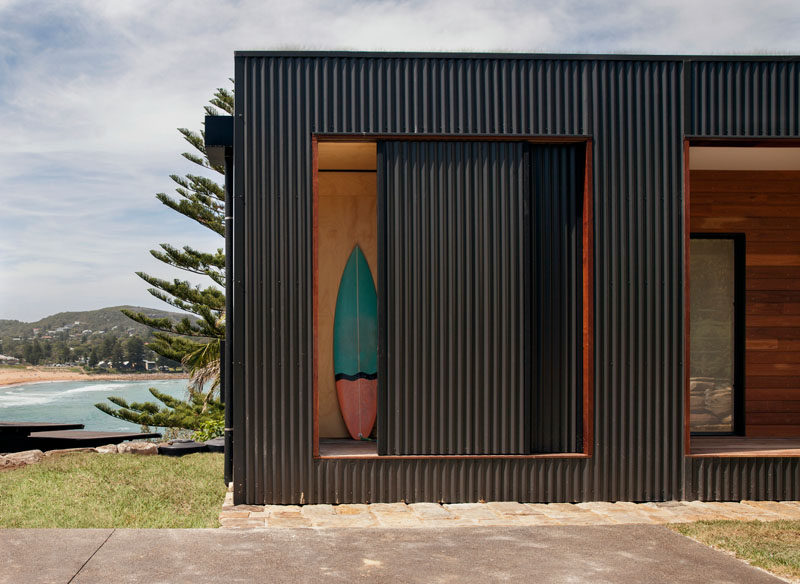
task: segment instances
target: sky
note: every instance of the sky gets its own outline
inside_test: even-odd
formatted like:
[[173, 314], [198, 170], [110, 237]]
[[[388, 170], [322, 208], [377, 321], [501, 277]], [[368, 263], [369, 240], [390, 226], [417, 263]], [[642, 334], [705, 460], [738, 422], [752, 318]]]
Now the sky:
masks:
[[676, 54], [800, 54], [800, 2], [796, 0], [741, 0], [525, 1], [458, 0], [420, 1], [190, 0], [86, 0], [0, 0], [0, 318], [32, 321], [55, 312], [92, 309], [123, 304], [169, 308], [148, 294], [146, 284], [133, 273], [140, 270], [164, 278], [187, 277], [152, 258], [147, 251], [164, 242], [212, 251], [224, 244], [219, 236], [161, 205], [154, 194], [174, 192], [168, 175], [199, 171], [179, 155], [188, 149], [176, 127], [201, 128], [204, 107], [216, 87], [230, 87], [234, 50], [258, 49], [558, 52]]

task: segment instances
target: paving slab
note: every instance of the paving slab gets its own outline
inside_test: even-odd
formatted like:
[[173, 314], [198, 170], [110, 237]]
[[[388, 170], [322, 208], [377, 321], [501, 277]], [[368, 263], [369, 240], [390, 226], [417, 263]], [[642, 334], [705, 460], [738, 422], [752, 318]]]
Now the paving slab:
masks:
[[514, 516], [529, 515], [536, 513], [531, 507], [519, 502], [511, 501], [502, 501], [498, 502], [489, 502], [485, 505], [494, 512], [500, 515], [510, 515]]
[[455, 516], [470, 520], [501, 520], [505, 521], [502, 517], [495, 513], [489, 505], [476, 503], [460, 503], [456, 504], [447, 504], [442, 506]]
[[615, 582], [708, 584], [742, 582], [757, 584], [782, 582], [722, 552], [715, 551], [660, 526], [634, 525], [630, 526], [479, 527], [420, 530], [361, 528], [342, 530], [296, 529], [218, 530], [115, 530], [109, 536], [109, 530], [7, 530], [2, 533], [3, 550], [14, 550], [0, 560], [0, 582], [35, 584], [53, 581], [78, 584], [119, 583], [175, 584], [261, 582], [279, 583], [360, 582], [534, 582], [610, 583]]
[[313, 527], [313, 523], [312, 520], [302, 516], [299, 513], [290, 515], [272, 514], [265, 520], [268, 527], [291, 528]]
[[[302, 509], [302, 507], [298, 505], [265, 505], [262, 510], [270, 515], [269, 516], [287, 517], [300, 516]], [[237, 509], [244, 506], [236, 506]]]
[[394, 527], [415, 528], [422, 527], [422, 522], [414, 513], [408, 512], [386, 511], [373, 511], [372, 515], [375, 519], [379, 527]]
[[541, 506], [543, 514], [557, 520], [561, 523], [575, 525], [588, 525], [613, 524], [617, 522], [607, 515], [595, 512], [594, 507], [589, 507], [599, 505], [595, 503], [575, 504], [565, 503], [553, 503]]
[[384, 512], [406, 512], [411, 513], [412, 511], [410, 507], [404, 503], [400, 502], [394, 503], [374, 503], [369, 505], [371, 511]]
[[659, 523], [663, 523], [682, 522], [681, 516], [679, 511], [676, 511], [677, 508], [672, 506], [659, 506], [655, 504], [647, 503], [642, 503], [640, 505], [642, 511]]
[[543, 514], [532, 514], [530, 515], [525, 515], [515, 516], [513, 524], [515, 526], [526, 526], [555, 525], [562, 525], [563, 523], [559, 520]]
[[262, 528], [266, 527], [266, 518], [251, 518], [220, 518], [221, 527], [228, 528], [234, 528], [238, 529], [243, 528]]
[[0, 584], [40, 583], [45, 584], [54, 583], [63, 584], [69, 581], [112, 534], [113, 529], [89, 529], [73, 530], [51, 529], [0, 529]]
[[752, 501], [730, 502], [673, 501], [645, 503], [621, 502], [598, 502], [537, 504], [513, 502], [461, 503], [390, 503], [323, 505], [268, 505], [264, 506], [232, 505], [226, 495], [219, 517], [222, 527], [241, 527], [248, 524], [238, 519], [267, 519], [267, 527], [293, 528], [306, 527], [335, 528], [342, 527], [453, 527], [469, 525], [518, 526], [550, 524], [573, 525], [661, 524], [713, 519], [753, 521], [766, 521], [797, 518], [800, 514], [800, 504], [791, 501], [779, 502], [758, 502]]
[[441, 505], [434, 503], [413, 503], [408, 506], [421, 520], [449, 520], [454, 519], [454, 516], [446, 509]]
[[800, 519], [800, 506], [774, 501], [742, 501], [743, 504], [756, 507], [760, 509], [764, 509], [776, 514], [782, 519]]
[[[199, 529], [175, 530], [147, 530], [119, 529], [74, 578], [71, 584], [96, 584], [112, 582], [116, 584], [177, 584], [195, 582], [221, 583], [266, 582], [266, 562], [261, 555], [266, 547], [266, 530], [203, 530]], [[213, 537], [219, 533], [223, 537]]]
[[619, 502], [612, 503], [608, 502], [591, 502], [576, 504], [575, 506], [586, 510], [603, 517], [614, 523], [621, 524], [652, 524], [658, 522], [637, 505], [633, 503]]
[[[746, 520], [763, 519], [763, 512], [748, 505], [744, 505], [734, 502], [709, 502], [705, 504], [736, 520]], [[774, 520], [779, 517], [774, 516], [769, 518]]]
[[714, 502], [688, 501], [687, 504], [698, 512], [703, 520], [736, 520], [741, 518], [741, 514], [738, 513], [722, 503]]
[[312, 521], [316, 519], [325, 519], [333, 517], [336, 515], [333, 505], [325, 504], [321, 504], [317, 505], [307, 505], [302, 507], [301, 512], [302, 516]]
[[319, 516], [311, 519], [311, 527], [336, 528], [340, 528], [373, 527], [377, 525], [376, 519], [369, 512], [360, 512], [362, 513], [338, 514], [331, 516]]

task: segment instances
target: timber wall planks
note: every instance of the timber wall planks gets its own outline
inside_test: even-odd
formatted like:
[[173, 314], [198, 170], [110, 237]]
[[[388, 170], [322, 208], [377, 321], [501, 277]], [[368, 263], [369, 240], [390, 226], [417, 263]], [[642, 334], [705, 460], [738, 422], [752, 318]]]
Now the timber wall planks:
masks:
[[706, 232], [745, 233], [746, 244], [746, 276], [745, 423], [746, 435], [756, 437], [800, 437], [800, 171], [691, 171], [691, 229], [693, 233]]

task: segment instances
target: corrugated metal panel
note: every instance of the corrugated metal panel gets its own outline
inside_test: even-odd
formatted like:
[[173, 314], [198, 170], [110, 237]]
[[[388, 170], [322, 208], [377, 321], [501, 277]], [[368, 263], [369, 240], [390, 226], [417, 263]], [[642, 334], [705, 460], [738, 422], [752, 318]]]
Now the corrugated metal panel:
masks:
[[691, 482], [686, 494], [686, 499], [709, 501], [772, 500], [800, 500], [800, 458], [765, 457], [755, 458], [703, 458], [687, 458], [687, 477]]
[[582, 331], [583, 325], [582, 302], [582, 207], [585, 149], [583, 144], [572, 145], [536, 145], [531, 147], [531, 225], [529, 260], [526, 264], [532, 288], [528, 303], [532, 318], [529, 351], [526, 356], [532, 367], [530, 387], [530, 417], [531, 453], [580, 452], [582, 444]]
[[307, 120], [314, 132], [329, 133], [431, 134], [584, 134], [588, 127], [588, 92], [583, 77], [586, 65], [580, 61], [431, 58], [374, 58], [256, 59], [246, 61], [280, 64], [290, 76], [286, 81], [300, 83], [309, 93]]
[[235, 351], [243, 363], [233, 365], [241, 370], [234, 400], [237, 405], [234, 434], [234, 479], [236, 500], [298, 502], [310, 477], [312, 411], [311, 406], [311, 205], [311, 155], [308, 128], [306, 85], [300, 82], [301, 71], [276, 61], [236, 62], [235, 177], [235, 196], [243, 199], [240, 207], [234, 209], [234, 277], [242, 292], [234, 298]]
[[486, 501], [529, 501], [574, 502], [598, 499], [592, 488], [587, 466], [568, 459], [538, 459], [534, 461], [516, 458], [475, 459], [411, 458], [406, 460], [380, 460], [372, 462], [353, 460], [324, 460], [316, 466], [313, 501], [332, 503], [403, 501], [409, 503], [425, 501], [443, 502]]
[[796, 58], [793, 62], [692, 62], [691, 67], [691, 87], [689, 117], [690, 128], [688, 134], [719, 137], [731, 136], [750, 137], [796, 137], [800, 135], [800, 63]]
[[[234, 326], [243, 331], [237, 350], [244, 360], [242, 381], [235, 400], [244, 407], [235, 420], [235, 497], [238, 502], [298, 503], [319, 501], [464, 500], [508, 498], [523, 500], [634, 500], [679, 498], [682, 486], [682, 315], [681, 130], [683, 120], [681, 62], [512, 59], [358, 58], [236, 57], [236, 186], [244, 201], [236, 222], [235, 252], [241, 252], [242, 310], [235, 308]], [[591, 134], [594, 138], [596, 370], [594, 456], [590, 459], [505, 459], [338, 461], [312, 459], [312, 407], [311, 132], [370, 133], [544, 135]]]
[[380, 453], [397, 455], [458, 454], [526, 454], [529, 448], [526, 432], [528, 428], [523, 323], [527, 313], [524, 300], [523, 232], [526, 189], [525, 147], [521, 142], [395, 142], [381, 142], [381, 214], [379, 276], [382, 351], [379, 372], [379, 393], [383, 401], [378, 422]]
[[652, 500], [680, 498], [682, 484], [682, 378], [683, 300], [682, 277], [683, 256], [682, 227], [682, 64], [670, 62], [601, 62], [592, 63], [595, 235], [595, 479], [593, 495], [597, 499]]

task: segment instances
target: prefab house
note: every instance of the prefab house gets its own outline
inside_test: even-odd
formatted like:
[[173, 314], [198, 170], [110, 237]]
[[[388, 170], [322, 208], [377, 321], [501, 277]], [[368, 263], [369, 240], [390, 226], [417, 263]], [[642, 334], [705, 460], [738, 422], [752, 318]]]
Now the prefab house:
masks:
[[718, 57], [300, 52], [238, 52], [235, 56], [235, 116], [207, 120], [206, 141], [211, 159], [226, 165], [228, 192], [228, 324], [224, 382], [228, 404], [228, 453], [236, 503], [335, 503], [509, 500], [536, 502], [779, 499], [800, 499], [800, 57]]

